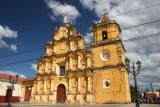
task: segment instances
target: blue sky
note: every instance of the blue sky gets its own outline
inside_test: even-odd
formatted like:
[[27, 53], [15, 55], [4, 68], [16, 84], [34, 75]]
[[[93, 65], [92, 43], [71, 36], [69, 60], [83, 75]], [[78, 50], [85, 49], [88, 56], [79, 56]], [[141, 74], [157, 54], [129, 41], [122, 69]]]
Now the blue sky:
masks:
[[[63, 16], [58, 16], [54, 22], [50, 17], [52, 14], [51, 9], [48, 8], [46, 2], [43, 0], [12, 0], [14, 1], [6, 0], [1, 0], [0, 3], [0, 15], [1, 13], [0, 24], [2, 27], [7, 26], [12, 30], [17, 32], [17, 38], [9, 39], [11, 38], [4, 38], [4, 40], [8, 45], [12, 44], [16, 45], [17, 49], [17, 51], [13, 51], [12, 49], [4, 47], [1, 47], [0, 50], [1, 55], [0, 56], [2, 56], [14, 53], [18, 53], [22, 51], [44, 47], [46, 43], [52, 39], [53, 38], [52, 34], [55, 27], [60, 25], [62, 21]], [[83, 19], [82, 16], [79, 17], [75, 19], [74, 25], [77, 29], [80, 32], [84, 35], [88, 30], [89, 28], [93, 23], [92, 19], [96, 19], [94, 13], [87, 14], [90, 12], [86, 9], [83, 9], [79, 1], [76, 2], [75, 0], [71, 0], [66, 4], [70, 4], [76, 6], [79, 10], [80, 13], [83, 14]], [[2, 71], [13, 71], [21, 73], [26, 75], [27, 76], [32, 76], [36, 73], [35, 72], [32, 68], [31, 70], [31, 65], [32, 63], [36, 63], [36, 61], [25, 63], [20, 64], [4, 66], [1, 66], [0, 69]], [[0, 64], [10, 63], [11, 62], [15, 62], [21, 60], [39, 57], [43, 55], [44, 53], [44, 49], [38, 51], [26, 54], [15, 56], [4, 58], [0, 61]]]
[[[53, 31], [56, 27], [61, 25], [64, 16], [68, 16], [69, 23], [72, 23], [76, 27], [77, 31], [81, 33], [85, 38], [86, 42], [89, 43], [91, 39], [92, 35], [91, 29], [92, 25], [96, 23], [100, 20], [103, 13], [103, 9], [108, 9], [110, 18], [117, 21], [120, 25], [122, 29], [122, 33], [121, 36], [122, 40], [143, 36], [148, 34], [152, 34], [160, 32], [159, 28], [160, 24], [159, 22], [153, 23], [147, 25], [136, 27], [131, 28], [126, 30], [123, 30], [124, 27], [128, 27], [156, 20], [160, 18], [159, 13], [160, 15], [160, 4], [159, 0], [141, 0], [79, 0], [0, 0], [0, 65], [13, 62], [40, 57], [44, 54], [44, 47], [47, 42], [52, 40], [53, 36]], [[154, 82], [153, 86], [159, 87], [160, 83], [160, 67], [160, 47], [159, 49], [160, 41], [160, 37], [151, 38], [135, 41], [123, 42], [125, 47], [127, 51], [126, 55], [134, 62], [138, 60], [142, 60], [142, 70], [138, 77], [139, 85], [144, 87], [148, 86], [150, 82]], [[0, 66], [0, 72], [14, 72], [22, 74], [28, 77], [35, 75], [35, 65], [38, 61], [30, 61], [30, 62], [4, 66]], [[37, 51], [14, 56], [6, 57], [2, 58], [3, 56], [11, 54], [18, 53], [23, 51], [37, 48], [43, 48], [42, 50]], [[140, 10], [125, 14], [122, 14], [136, 9], [141, 9]], [[133, 77], [134, 76], [130, 75], [130, 80], [133, 85]], [[155, 5], [150, 8], [144, 8], [153, 5]]]

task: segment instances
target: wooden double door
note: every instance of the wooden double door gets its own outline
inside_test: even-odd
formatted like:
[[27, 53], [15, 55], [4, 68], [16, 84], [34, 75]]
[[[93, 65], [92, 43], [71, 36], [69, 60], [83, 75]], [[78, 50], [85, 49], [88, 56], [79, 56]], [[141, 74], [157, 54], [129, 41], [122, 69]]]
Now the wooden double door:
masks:
[[64, 85], [62, 84], [60, 84], [57, 88], [57, 103], [65, 103], [66, 97], [66, 89]]

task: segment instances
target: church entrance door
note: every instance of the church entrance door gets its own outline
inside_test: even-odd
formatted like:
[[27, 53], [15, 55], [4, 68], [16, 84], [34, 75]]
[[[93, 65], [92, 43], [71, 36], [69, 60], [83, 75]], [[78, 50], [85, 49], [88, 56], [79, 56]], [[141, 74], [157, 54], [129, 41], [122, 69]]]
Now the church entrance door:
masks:
[[57, 88], [57, 103], [64, 103], [66, 98], [66, 89], [64, 85], [62, 84], [60, 84]]

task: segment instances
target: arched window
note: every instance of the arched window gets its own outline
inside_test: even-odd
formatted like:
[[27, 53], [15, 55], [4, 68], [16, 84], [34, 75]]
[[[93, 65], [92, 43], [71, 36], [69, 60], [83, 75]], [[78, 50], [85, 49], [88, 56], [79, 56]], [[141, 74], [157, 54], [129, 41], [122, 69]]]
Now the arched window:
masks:
[[102, 40], [104, 40], [108, 39], [108, 36], [106, 31], [104, 31], [106, 30], [102, 31]]

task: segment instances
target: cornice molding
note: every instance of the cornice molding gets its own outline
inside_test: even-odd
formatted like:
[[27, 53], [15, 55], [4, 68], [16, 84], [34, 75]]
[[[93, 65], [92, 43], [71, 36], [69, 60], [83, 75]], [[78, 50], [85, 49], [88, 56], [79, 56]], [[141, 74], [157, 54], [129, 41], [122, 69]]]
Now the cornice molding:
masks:
[[100, 47], [100, 46], [104, 46], [112, 44], [118, 44], [116, 43], [121, 42], [121, 39], [120, 38], [116, 38], [116, 39], [105, 40], [97, 42], [92, 42], [91, 44], [91, 48]]

